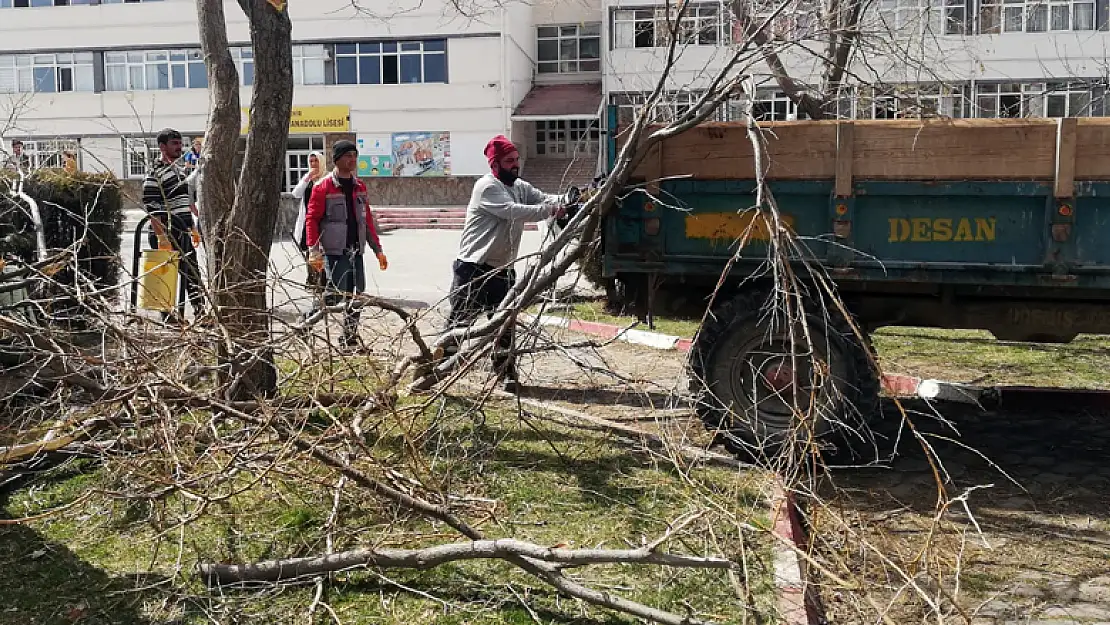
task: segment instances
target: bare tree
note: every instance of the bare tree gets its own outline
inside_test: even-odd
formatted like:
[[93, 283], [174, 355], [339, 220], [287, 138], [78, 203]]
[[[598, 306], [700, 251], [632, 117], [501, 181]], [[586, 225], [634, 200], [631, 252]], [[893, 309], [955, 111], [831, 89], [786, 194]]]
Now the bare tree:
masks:
[[239, 5], [248, 17], [257, 70], [252, 93], [246, 154], [236, 185], [233, 166], [240, 127], [239, 78], [228, 48], [223, 4], [218, 0], [197, 0], [197, 6], [202, 47], [208, 71], [212, 108], [206, 135], [200, 197], [208, 223], [210, 289], [216, 313], [229, 330], [220, 350], [223, 380], [235, 382], [227, 389], [230, 396], [238, 398], [269, 394], [275, 390], [277, 379], [272, 353], [266, 348], [271, 330], [271, 316], [267, 301], [267, 275], [270, 249], [279, 206], [282, 170], [293, 94], [291, 23], [284, 4], [261, 0], [239, 0]]

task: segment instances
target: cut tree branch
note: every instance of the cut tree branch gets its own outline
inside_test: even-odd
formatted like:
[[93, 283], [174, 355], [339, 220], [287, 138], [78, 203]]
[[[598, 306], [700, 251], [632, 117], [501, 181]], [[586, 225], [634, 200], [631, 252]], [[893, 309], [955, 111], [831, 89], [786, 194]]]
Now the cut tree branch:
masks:
[[200, 563], [199, 568], [202, 577], [210, 583], [227, 584], [250, 582], [277, 582], [365, 567], [426, 569], [461, 560], [494, 559], [506, 559], [511, 556], [521, 556], [544, 562], [575, 566], [605, 564], [640, 564], [709, 569], [737, 569], [737, 564], [725, 558], [692, 556], [655, 551], [647, 548], [621, 550], [552, 548], [514, 539], [498, 539], [441, 545], [417, 550], [395, 549], [359, 549], [323, 556], [264, 561], [250, 564]]

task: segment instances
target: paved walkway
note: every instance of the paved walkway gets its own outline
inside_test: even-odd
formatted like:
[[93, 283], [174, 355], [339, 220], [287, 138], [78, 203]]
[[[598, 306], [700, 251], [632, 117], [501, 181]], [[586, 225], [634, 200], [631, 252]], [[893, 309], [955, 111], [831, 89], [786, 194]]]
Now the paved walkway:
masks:
[[[945, 514], [946, 527], [932, 535], [934, 541], [947, 541], [949, 555], [964, 550], [961, 572], [961, 598], [975, 625], [1110, 624], [1110, 416], [1066, 410], [1027, 414], [1019, 412], [983, 412], [973, 407], [946, 405], [939, 409], [959, 433], [940, 423], [923, 403], [909, 405], [925, 414], [910, 415], [935, 448], [951, 481], [950, 495], [957, 496], [975, 488], [969, 496], [971, 517], [957, 503]], [[937, 493], [933, 471], [919, 445], [903, 430], [900, 455], [889, 469], [844, 468], [833, 472], [840, 498], [887, 540], [911, 553], [922, 545], [933, 527]], [[879, 427], [890, 440], [899, 434], [886, 426]], [[890, 423], [898, 421], [896, 410], [889, 404]]]
[[[445, 299], [449, 291], [452, 277], [452, 264], [457, 252], [460, 232], [445, 230], [398, 230], [382, 235], [382, 244], [389, 260], [389, 269], [383, 272], [378, 269], [377, 262], [371, 255], [366, 260], [367, 289], [369, 293], [399, 300], [413, 308], [434, 307]], [[309, 308], [309, 298], [302, 287], [306, 275], [304, 261], [295, 245], [289, 241], [275, 243], [271, 253], [272, 275], [275, 279], [275, 287], [272, 291], [272, 303], [279, 315], [294, 315]], [[125, 225], [124, 240], [121, 251], [123, 271], [121, 281], [128, 280], [132, 266], [134, 221]], [[521, 246], [521, 255], [532, 254], [540, 248], [543, 234], [534, 231], [524, 233]], [[560, 279], [560, 285], [570, 284], [576, 278], [573, 274]], [[516, 263], [519, 274], [527, 267], [527, 258]], [[205, 262], [202, 247], [201, 262]]]

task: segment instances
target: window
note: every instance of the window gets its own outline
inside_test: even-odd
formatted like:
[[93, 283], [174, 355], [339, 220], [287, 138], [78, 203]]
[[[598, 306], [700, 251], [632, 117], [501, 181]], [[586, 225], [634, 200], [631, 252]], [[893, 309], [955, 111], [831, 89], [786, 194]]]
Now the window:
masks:
[[966, 8], [966, 0], [879, 0], [879, 14], [885, 28], [910, 33], [933, 35], [958, 35], [967, 33]]
[[[752, 115], [756, 121], [783, 121], [799, 119], [797, 107], [783, 92], [775, 90], [757, 90], [755, 101], [752, 107]], [[738, 121], [743, 119], [746, 102], [742, 99], [728, 103], [727, 118], [732, 121]]]
[[0, 0], [0, 8], [47, 7], [55, 6], [115, 4], [120, 3], [132, 3], [164, 1], [162, 0]]
[[446, 40], [440, 40], [336, 44], [336, 84], [391, 84], [446, 83]]
[[600, 71], [600, 23], [579, 25], [540, 26], [537, 30], [538, 73], [561, 73], [594, 72]]
[[[822, 7], [811, 0], [793, 0], [788, 7], [779, 11], [779, 2], [763, 0], [756, 0], [754, 7], [754, 15], [751, 26], [753, 30], [775, 14], [767, 30], [772, 38], [784, 41], [794, 41], [813, 37], [819, 33], [819, 24], [818, 19]], [[737, 20], [732, 28], [739, 28], [742, 24]], [[732, 37], [736, 40], [742, 40], [738, 33]]]
[[68, 151], [75, 155], [80, 154], [80, 141], [75, 139], [52, 139], [48, 140], [23, 140], [23, 154], [27, 156], [31, 169], [54, 168], [63, 168], [65, 163], [64, 152]]
[[980, 4], [979, 17], [980, 32], [984, 34], [994, 34], [1016, 32], [1085, 31], [1095, 30], [1095, 3], [1091, 0], [982, 0]]
[[240, 78], [241, 85], [247, 87], [253, 86], [254, 74], [254, 69], [253, 50], [249, 47], [229, 48]]
[[976, 86], [976, 99], [977, 117], [999, 118], [1038, 117], [1043, 115], [1043, 95], [1045, 88], [1044, 83], [1000, 83], [998, 84], [980, 84]]
[[285, 191], [290, 192], [310, 170], [309, 163], [309, 155], [314, 151], [324, 153], [324, 137], [320, 136], [289, 137], [287, 144], [285, 179]]
[[1101, 94], [1106, 86], [1088, 82], [1054, 82], [1046, 83], [1037, 82], [1033, 83], [1012, 83], [980, 84], [976, 85], [976, 116], [981, 117], [1055, 117], [1100, 115], [1102, 111]]
[[324, 45], [294, 45], [292, 48], [294, 85], [325, 85], [325, 66], [328, 59], [327, 51]]
[[93, 55], [90, 51], [80, 53], [55, 53], [24, 55], [0, 55], [0, 93], [48, 93], [82, 91], [92, 92], [94, 88], [93, 73]]
[[1094, 85], [1087, 83], [1047, 83], [1045, 96], [1045, 117], [1073, 117], [1100, 116], [1102, 112], [1102, 95], [1105, 91], [1105, 85], [1100, 85], [1099, 94], [1096, 98]]
[[[664, 47], [668, 45], [670, 32], [676, 31], [679, 45], [718, 45], [726, 42], [727, 30], [722, 19], [720, 4], [688, 5], [682, 4], [686, 9], [679, 15], [676, 7], [668, 7], [615, 10], [613, 16], [613, 48], [641, 48]], [[676, 26], [674, 19], [679, 19]]]
[[863, 119], [894, 119], [911, 118], [964, 117], [964, 87], [935, 84], [921, 84], [884, 88], [865, 87], [860, 89], [857, 105], [856, 117]]
[[600, 138], [600, 128], [597, 120], [560, 120], [540, 121], [536, 122], [536, 140], [535, 144], [537, 156], [561, 156], [565, 157], [597, 154]]
[[123, 140], [124, 160], [126, 167], [125, 173], [128, 178], [144, 178], [150, 170], [160, 153], [156, 138], [150, 137], [148, 138], [127, 138]]
[[106, 90], [111, 91], [156, 90], [195, 88], [207, 88], [207, 73], [200, 50], [194, 49], [174, 50], [111, 52], [105, 53], [105, 70]]
[[[664, 123], [672, 121], [688, 111], [702, 97], [702, 92], [692, 91], [665, 92], [648, 116], [648, 123]], [[643, 109], [649, 94], [643, 93], [612, 94], [612, 103], [618, 107], [618, 126], [624, 127], [634, 122], [635, 118]], [[725, 121], [726, 113], [722, 108], [710, 115], [707, 121]]]

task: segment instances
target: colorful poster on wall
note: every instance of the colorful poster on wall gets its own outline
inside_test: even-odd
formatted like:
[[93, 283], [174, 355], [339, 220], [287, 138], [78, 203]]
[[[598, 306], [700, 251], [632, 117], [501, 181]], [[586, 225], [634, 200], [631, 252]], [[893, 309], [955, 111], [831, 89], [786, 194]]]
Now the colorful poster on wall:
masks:
[[407, 132], [405, 133], [394, 133], [392, 137], [392, 152], [394, 168], [394, 176], [447, 176], [451, 175], [450, 162], [450, 132]]
[[389, 177], [394, 175], [393, 168], [392, 136], [388, 134], [380, 135], [358, 135], [356, 141], [359, 153], [358, 176], [363, 177]]

